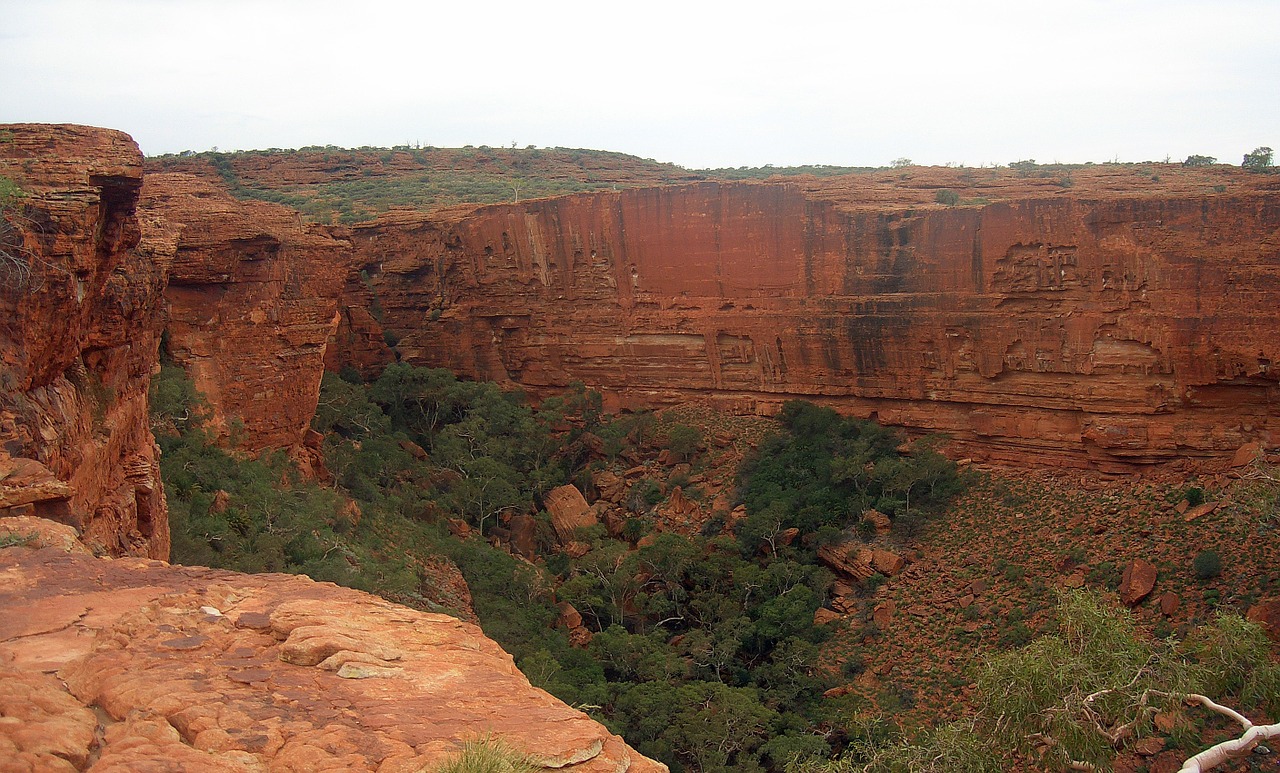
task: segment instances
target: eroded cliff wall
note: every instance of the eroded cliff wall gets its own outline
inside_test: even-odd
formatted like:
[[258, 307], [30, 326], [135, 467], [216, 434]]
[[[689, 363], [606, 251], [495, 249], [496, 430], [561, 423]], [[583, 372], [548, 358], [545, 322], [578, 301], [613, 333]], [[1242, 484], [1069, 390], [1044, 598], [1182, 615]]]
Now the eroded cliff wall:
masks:
[[18, 184], [24, 193], [7, 206], [0, 235], [0, 515], [43, 515], [81, 528], [85, 541], [101, 552], [167, 558], [169, 550], [167, 511], [156, 462], [157, 450], [149, 425], [147, 393], [151, 374], [156, 365], [162, 290], [174, 245], [163, 228], [155, 228], [151, 238], [141, 241], [136, 206], [142, 179], [142, 157], [131, 137], [119, 132], [76, 125], [0, 125], [0, 174]]
[[922, 432], [949, 432], [961, 453], [1019, 464], [1064, 464], [1118, 469], [1180, 457], [1228, 454], [1248, 440], [1280, 443], [1280, 337], [1280, 194], [1271, 180], [1234, 175], [1225, 193], [1196, 178], [1148, 191], [1121, 188], [1101, 174], [1092, 191], [1014, 184], [997, 201], [950, 208], [905, 196], [892, 182], [860, 191], [799, 184], [711, 183], [582, 195], [418, 216], [400, 214], [354, 228], [353, 239], [373, 298], [404, 359], [544, 392], [578, 380], [605, 392], [616, 405], [652, 405], [700, 398], [737, 411], [772, 412], [788, 398], [803, 397]]
[[247, 450], [282, 449], [300, 452], [317, 403], [326, 345], [335, 332], [338, 320], [338, 297], [353, 264], [349, 244], [327, 227], [303, 224], [297, 212], [276, 204], [237, 200], [207, 180], [180, 173], [147, 174], [141, 209], [179, 228], [175, 257], [166, 290], [168, 347], [175, 360], [185, 368], [213, 407], [212, 427], [223, 437], [235, 432], [239, 447]]

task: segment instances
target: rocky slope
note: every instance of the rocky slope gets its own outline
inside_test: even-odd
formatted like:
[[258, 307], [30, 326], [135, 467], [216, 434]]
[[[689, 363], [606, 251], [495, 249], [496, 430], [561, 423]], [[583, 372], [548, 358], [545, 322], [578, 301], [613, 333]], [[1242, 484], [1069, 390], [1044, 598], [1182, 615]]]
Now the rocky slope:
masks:
[[[1272, 334], [1280, 322], [1280, 178], [1223, 168], [1206, 171], [1161, 164], [1156, 175], [1125, 167], [1085, 167], [1058, 179], [993, 170], [932, 169], [785, 183], [712, 183], [589, 194], [420, 215], [401, 211], [354, 228], [351, 236], [367, 279], [345, 305], [375, 304], [403, 359], [544, 393], [577, 380], [604, 392], [614, 405], [655, 405], [699, 398], [737, 412], [772, 412], [788, 398], [803, 397], [914, 430], [948, 432], [963, 454], [1017, 464], [1095, 466], [1112, 471], [1176, 458], [1226, 456], [1248, 441], [1279, 442], [1280, 344]], [[377, 341], [376, 319], [347, 315], [348, 340]], [[963, 205], [947, 207], [932, 201], [940, 189], [955, 190]], [[353, 359], [368, 368], [369, 347], [356, 355], [330, 354], [331, 365]]]
[[88, 556], [69, 528], [29, 519], [0, 519], [0, 533], [37, 534], [30, 547], [0, 548], [0, 718], [0, 755], [6, 770], [350, 771], [375, 770], [386, 773], [430, 770], [459, 749], [461, 740], [494, 736], [528, 755], [542, 768], [597, 773], [667, 770], [635, 752], [599, 724], [529, 684], [507, 655], [475, 626], [444, 615], [417, 612], [365, 594], [297, 576], [240, 574], [140, 559], [103, 560]]
[[140, 207], [179, 229], [176, 252], [166, 290], [168, 346], [175, 360], [187, 370], [214, 410], [211, 425], [223, 436], [235, 431], [239, 446], [247, 450], [287, 449], [307, 459], [304, 437], [317, 404], [325, 348], [337, 325], [338, 296], [352, 265], [349, 244], [325, 227], [303, 225], [295, 211], [272, 203], [239, 201], [206, 180], [180, 173], [148, 174]]
[[174, 247], [170, 232], [158, 227], [142, 240], [136, 208], [142, 178], [142, 156], [130, 137], [120, 132], [65, 125], [9, 125], [0, 127], [0, 173], [25, 191], [4, 213], [0, 263], [0, 515], [40, 515], [75, 525], [97, 551], [167, 558], [170, 544], [167, 514], [148, 417], [147, 391], [151, 372], [156, 367], [162, 290]]

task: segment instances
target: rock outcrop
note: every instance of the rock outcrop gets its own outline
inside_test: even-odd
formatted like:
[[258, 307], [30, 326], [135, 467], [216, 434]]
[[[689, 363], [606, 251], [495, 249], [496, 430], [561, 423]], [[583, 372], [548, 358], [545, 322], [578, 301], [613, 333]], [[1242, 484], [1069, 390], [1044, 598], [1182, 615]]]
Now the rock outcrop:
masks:
[[338, 324], [338, 298], [353, 264], [348, 243], [331, 228], [303, 224], [295, 211], [273, 203], [238, 200], [205, 179], [178, 173], [148, 174], [143, 191], [142, 210], [178, 227], [177, 248], [165, 294], [169, 351], [187, 371], [213, 407], [212, 427], [225, 436], [235, 431], [240, 448], [248, 450], [285, 449], [305, 455], [304, 436], [316, 409], [326, 347]]
[[0, 549], [0, 554], [0, 712], [0, 758], [32, 770], [128, 771], [160, 768], [199, 771], [429, 770], [458, 750], [460, 741], [492, 736], [529, 755], [544, 768], [595, 773], [666, 771], [591, 719], [529, 684], [506, 654], [475, 626], [444, 615], [417, 612], [363, 593], [297, 576], [241, 574], [134, 558], [107, 560], [54, 548], [13, 548]]
[[143, 240], [136, 208], [142, 180], [142, 156], [133, 140], [122, 132], [78, 126], [21, 124], [0, 126], [0, 174], [20, 186], [24, 195], [10, 203], [0, 220], [0, 516], [43, 516], [76, 526], [96, 551], [167, 558], [169, 550], [168, 518], [148, 415], [148, 386], [157, 359], [162, 291], [174, 244], [161, 226]]
[[[403, 359], [545, 393], [578, 381], [603, 391], [612, 405], [659, 405], [696, 398], [739, 412], [773, 413], [786, 398], [806, 398], [912, 430], [947, 432], [963, 455], [1018, 464], [1093, 466], [1114, 470], [1181, 457], [1229, 457], [1246, 442], [1280, 443], [1280, 338], [1280, 179], [1233, 170], [1192, 173], [1164, 164], [1155, 183], [1123, 166], [1075, 171], [1073, 185], [989, 170], [930, 170], [791, 183], [711, 183], [588, 194], [419, 215], [400, 212], [354, 228], [352, 236], [380, 315]], [[986, 198], [952, 208], [933, 203], [933, 192], [945, 186]]]

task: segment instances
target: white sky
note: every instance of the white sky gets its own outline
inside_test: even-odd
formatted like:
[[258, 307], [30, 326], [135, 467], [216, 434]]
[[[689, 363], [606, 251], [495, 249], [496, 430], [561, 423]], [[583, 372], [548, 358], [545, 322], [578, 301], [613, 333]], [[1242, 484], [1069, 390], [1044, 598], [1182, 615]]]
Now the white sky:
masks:
[[884, 165], [901, 156], [922, 164], [1160, 160], [1204, 153], [1234, 164], [1258, 145], [1280, 146], [1280, 0], [948, 0], [667, 2], [558, 1], [418, 2], [379, 0], [0, 0], [0, 121], [74, 122], [118, 128], [133, 134], [145, 153], [322, 145], [539, 145], [615, 150], [691, 167], [790, 164]]

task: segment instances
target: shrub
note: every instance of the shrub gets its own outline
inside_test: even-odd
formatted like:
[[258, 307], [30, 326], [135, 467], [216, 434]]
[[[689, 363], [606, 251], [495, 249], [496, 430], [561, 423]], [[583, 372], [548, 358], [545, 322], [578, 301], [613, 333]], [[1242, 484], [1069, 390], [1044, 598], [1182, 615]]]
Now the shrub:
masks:
[[487, 737], [465, 742], [460, 752], [435, 769], [435, 773], [534, 773], [537, 769], [526, 756], [516, 751], [499, 739]]
[[675, 424], [668, 432], [668, 447], [671, 452], [682, 460], [687, 461], [696, 453], [702, 440], [702, 434], [700, 430], [684, 424]]
[[1256, 171], [1266, 171], [1272, 166], [1273, 152], [1270, 147], [1258, 147], [1253, 152], [1245, 154], [1243, 159], [1242, 166], [1244, 168]]
[[1196, 555], [1193, 561], [1193, 570], [1197, 578], [1201, 580], [1207, 580], [1212, 579], [1220, 575], [1222, 571], [1222, 564], [1220, 556], [1214, 550], [1205, 550]]
[[935, 202], [949, 206], [955, 206], [960, 200], [959, 194], [955, 191], [950, 189], [939, 189], [935, 195]]
[[1184, 160], [1183, 165], [1189, 167], [1198, 167], [1209, 166], [1215, 164], [1217, 160], [1215, 157], [1194, 154], [1189, 156]]

